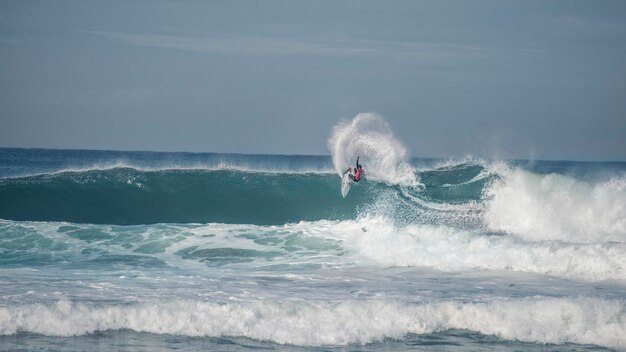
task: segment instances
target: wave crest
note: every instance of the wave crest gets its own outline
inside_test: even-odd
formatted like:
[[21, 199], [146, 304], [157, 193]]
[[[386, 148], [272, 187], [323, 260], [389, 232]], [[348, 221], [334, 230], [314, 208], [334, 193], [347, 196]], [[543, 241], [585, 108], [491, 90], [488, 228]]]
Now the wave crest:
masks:
[[74, 336], [109, 330], [129, 329], [139, 332], [193, 336], [239, 336], [276, 343], [309, 346], [363, 344], [390, 338], [399, 339], [409, 333], [422, 334], [455, 329], [465, 329], [506, 339], [540, 343], [579, 343], [621, 348], [626, 347], [626, 307], [623, 301], [581, 297], [577, 298], [533, 298], [475, 303], [445, 302], [417, 304], [406, 304], [390, 301], [344, 301], [337, 303], [322, 301], [257, 302], [219, 303], [183, 300], [175, 301], [102, 306], [91, 304], [60, 301], [53, 305], [34, 304], [0, 308], [0, 335], [9, 335], [24, 331], [54, 336]]
[[[424, 267], [444, 271], [493, 270], [524, 272], [551, 275], [561, 277], [594, 281], [611, 279], [622, 280], [626, 279], [626, 243], [588, 244], [575, 244], [563, 242], [529, 242], [509, 235], [491, 235], [478, 231], [468, 231], [440, 225], [419, 225], [397, 226], [383, 218], [364, 218], [359, 221], [339, 223], [329, 235], [342, 240], [347, 249], [361, 257], [383, 266]], [[362, 233], [361, 228], [367, 228], [367, 234]]]
[[493, 183], [485, 192], [487, 199], [487, 210], [483, 217], [489, 229], [514, 234], [533, 241], [554, 240], [589, 243], [594, 242], [613, 241], [626, 242], [626, 178], [614, 178], [607, 181], [592, 184], [559, 174], [538, 174], [518, 168], [502, 172], [500, 180]]

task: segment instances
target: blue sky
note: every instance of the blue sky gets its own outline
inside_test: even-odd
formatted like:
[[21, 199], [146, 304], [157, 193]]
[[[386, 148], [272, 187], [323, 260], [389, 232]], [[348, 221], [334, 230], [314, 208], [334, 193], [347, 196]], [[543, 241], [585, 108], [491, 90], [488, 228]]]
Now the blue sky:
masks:
[[326, 141], [335, 123], [370, 110], [382, 114], [413, 156], [562, 159], [585, 160], [626, 160], [626, 1], [360, 1], [2, 1], [0, 11], [0, 147], [25, 147], [300, 154], [327, 154]]

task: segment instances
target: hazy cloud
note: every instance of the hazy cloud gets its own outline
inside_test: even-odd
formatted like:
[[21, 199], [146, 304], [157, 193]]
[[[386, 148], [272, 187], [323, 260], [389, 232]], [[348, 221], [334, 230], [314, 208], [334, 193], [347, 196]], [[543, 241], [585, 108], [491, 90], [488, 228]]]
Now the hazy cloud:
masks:
[[588, 17], [570, 15], [554, 16], [549, 22], [553, 25], [572, 29], [576, 29], [587, 32], [622, 32], [626, 31], [626, 26], [623, 21], [619, 22], [593, 19]]
[[200, 37], [139, 34], [93, 31], [87, 33], [119, 41], [135, 46], [182, 50], [214, 54], [231, 55], [285, 56], [298, 55], [331, 56], [407, 56], [413, 58], [440, 59], [466, 57], [477, 57], [489, 55], [495, 52], [494, 48], [466, 45], [437, 43], [401, 42], [365, 40], [329, 40], [301, 38], [264, 37], [260, 36], [254, 37], [236, 36], [232, 37]]

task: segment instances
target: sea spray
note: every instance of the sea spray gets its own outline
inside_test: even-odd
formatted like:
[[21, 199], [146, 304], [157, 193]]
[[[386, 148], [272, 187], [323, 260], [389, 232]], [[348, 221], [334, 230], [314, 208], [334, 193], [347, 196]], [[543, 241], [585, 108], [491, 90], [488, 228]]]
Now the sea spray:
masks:
[[555, 173], [547, 174], [540, 174], [517, 168], [499, 168], [500, 178], [486, 189], [487, 210], [484, 216], [486, 225], [493, 230], [502, 231], [520, 236], [525, 239], [537, 241], [554, 240], [573, 242], [598, 242], [613, 241], [626, 242], [626, 177], [615, 177], [608, 180], [591, 183], [579, 180], [569, 176]]
[[414, 168], [409, 162], [409, 155], [407, 150], [400, 141], [395, 138], [387, 122], [380, 116], [374, 113], [360, 113], [349, 121], [341, 121], [334, 127], [328, 142], [328, 147], [331, 153], [333, 164], [337, 173], [341, 175], [352, 165], [358, 156], [366, 172], [366, 177], [394, 184], [399, 184], [416, 187], [419, 183]]

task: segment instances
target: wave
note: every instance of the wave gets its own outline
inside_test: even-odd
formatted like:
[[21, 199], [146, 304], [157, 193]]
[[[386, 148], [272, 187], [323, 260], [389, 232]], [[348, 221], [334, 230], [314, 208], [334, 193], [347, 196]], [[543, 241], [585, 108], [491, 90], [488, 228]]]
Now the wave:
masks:
[[580, 244], [563, 242], [532, 242], [513, 236], [489, 234], [479, 230], [466, 230], [440, 225], [412, 225], [398, 226], [388, 219], [367, 217], [355, 220], [302, 222], [277, 226], [266, 226], [233, 224], [179, 225], [167, 224], [132, 226], [78, 225], [80, 224], [0, 221], [0, 231], [6, 234], [0, 241], [1, 265], [44, 265], [67, 262], [99, 265], [104, 264], [128, 267], [178, 267], [182, 268], [233, 265], [258, 269], [274, 265], [296, 263], [318, 267], [330, 266], [335, 267], [370, 266], [386, 268], [391, 267], [411, 267], [426, 268], [447, 272], [479, 271], [520, 272], [591, 281], [608, 280], [626, 280], [626, 242]]
[[154, 166], [138, 165], [134, 163], [122, 161], [111, 162], [95, 163], [90, 165], [65, 167], [55, 169], [16, 175], [0, 178], [1, 179], [13, 179], [37, 176], [52, 176], [67, 173], [84, 173], [94, 171], [109, 171], [117, 169], [131, 169], [140, 172], [179, 171], [202, 171], [206, 172], [217, 171], [227, 171], [247, 173], [286, 174], [334, 174], [334, 170], [322, 167], [308, 167], [286, 168], [278, 166], [262, 165], [244, 165], [228, 162], [221, 162], [213, 164], [189, 164], [185, 165], [173, 164], [165, 164]]
[[459, 164], [446, 163], [429, 168], [411, 169], [415, 180], [420, 179], [420, 187], [412, 187], [399, 181], [404, 178], [368, 179], [354, 186], [345, 200], [340, 195], [340, 179], [331, 172], [263, 172], [225, 169], [211, 170], [183, 169], [148, 171], [132, 168], [117, 168], [67, 172], [12, 178], [0, 178], [0, 218], [21, 221], [65, 221], [77, 223], [112, 224], [123, 225], [161, 223], [225, 223], [271, 225], [323, 220], [347, 220], [368, 217], [382, 217], [397, 226], [426, 225], [450, 227], [463, 231], [498, 234], [533, 242], [555, 241], [569, 243], [585, 243], [626, 242], [626, 176], [612, 171], [609, 177], [594, 179], [555, 173], [540, 173], [507, 164], [463, 159]]
[[535, 273], [568, 278], [596, 281], [610, 279], [626, 280], [626, 243], [576, 244], [561, 242], [528, 242], [512, 236], [490, 234], [477, 230], [469, 231], [441, 225], [419, 225], [397, 226], [382, 218], [369, 218], [356, 221], [347, 221], [336, 224], [325, 223], [317, 225], [322, 229], [315, 232], [326, 238], [341, 240], [345, 248], [363, 262], [384, 266], [417, 267], [429, 268], [444, 271], [495, 270]]
[[469, 302], [447, 302], [411, 304], [388, 301], [344, 301], [337, 303], [322, 301], [249, 302], [223, 303], [184, 300], [136, 303], [120, 305], [99, 305], [62, 300], [54, 304], [27, 304], [0, 308], [0, 335], [6, 335], [27, 332], [53, 336], [75, 336], [110, 330], [128, 329], [139, 332], [190, 336], [243, 337], [283, 344], [308, 346], [366, 344], [387, 338], [400, 339], [409, 333], [424, 334], [454, 329], [464, 329], [509, 340], [558, 344], [567, 343], [592, 344], [615, 348], [626, 348], [626, 304], [621, 300], [612, 300], [580, 297], [576, 298], [532, 298], [473, 303]]
[[[189, 169], [144, 171], [132, 168], [105, 168], [85, 171], [72, 171], [25, 177], [0, 179], [0, 218], [25, 221], [65, 221], [82, 223], [115, 224], [123, 225], [157, 223], [214, 223], [281, 224], [300, 221], [352, 219], [362, 212], [371, 211], [392, 200], [397, 200], [408, 220], [417, 216], [451, 220], [455, 214], [433, 214], [449, 203], [461, 203], [467, 200], [480, 201], [483, 180], [466, 182], [476, 175], [456, 169], [447, 173], [465, 172], [454, 178], [463, 184], [443, 188], [430, 180], [428, 189], [419, 189], [396, 186], [368, 179], [354, 186], [347, 200], [340, 197], [340, 180], [331, 173], [294, 173], [258, 172], [235, 170], [205, 170]], [[450, 176], [442, 176], [447, 172], [440, 172], [439, 176], [450, 180]]]
[[272, 155], [225, 154], [207, 153], [167, 152], [130, 152], [87, 150], [50, 150], [14, 149], [0, 148], [0, 178], [17, 178], [33, 176], [58, 174], [68, 172], [104, 171], [122, 168], [128, 168], [144, 172], [186, 170], [209, 171], [230, 171], [297, 174], [308, 173], [320, 173], [324, 174], [335, 173], [328, 156]]
[[519, 168], [510, 168], [499, 171], [500, 178], [484, 190], [487, 202], [484, 219], [488, 228], [497, 231], [502, 231], [520, 236], [525, 239], [537, 241], [554, 240], [573, 242], [596, 242], [613, 241], [626, 242], [626, 177], [615, 177], [594, 183], [582, 181], [569, 176], [554, 173], [546, 174], [538, 174]]
[[169, 222], [178, 223], [205, 223], [214, 222], [268, 224], [278, 224], [303, 220], [334, 219], [347, 219], [355, 216], [356, 204], [362, 203], [381, 186], [374, 183], [362, 183], [351, 192], [352, 202], [341, 199], [338, 179], [333, 174], [311, 174], [251, 173], [236, 171], [174, 170], [164, 171], [142, 171], [126, 168], [83, 171], [9, 179], [0, 179], [0, 218], [16, 220], [57, 221], [109, 224], [139, 224]]

